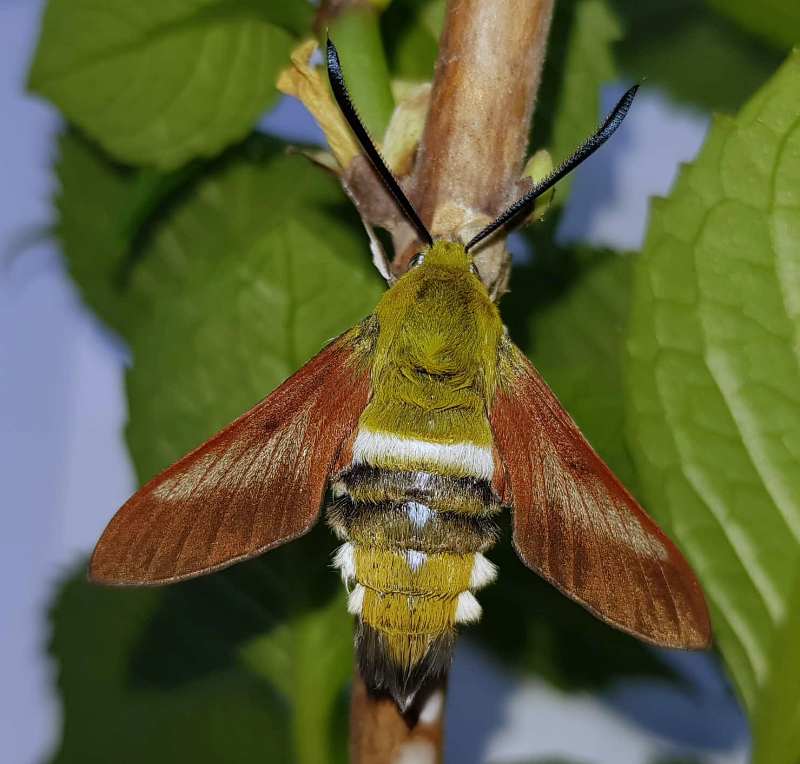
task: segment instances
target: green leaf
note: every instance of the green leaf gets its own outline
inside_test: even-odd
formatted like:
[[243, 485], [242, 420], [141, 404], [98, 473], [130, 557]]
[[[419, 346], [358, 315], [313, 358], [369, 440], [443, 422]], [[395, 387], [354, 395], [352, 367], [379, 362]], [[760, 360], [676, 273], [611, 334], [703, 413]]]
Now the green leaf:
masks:
[[87, 304], [106, 322], [117, 331], [122, 331], [126, 323], [126, 316], [122, 274], [132, 240], [122, 222], [131, 206], [136, 184], [135, 170], [110, 163], [102, 153], [73, 131], [67, 131], [59, 137], [56, 171], [60, 186], [55, 201], [58, 218], [56, 230], [69, 271]]
[[[112, 312], [132, 347], [133, 365], [128, 378], [131, 417], [127, 435], [138, 474], [145, 479], [197, 444], [273, 389], [330, 339], [371, 312], [382, 291], [359, 222], [334, 180], [298, 155], [285, 155], [274, 141], [255, 139], [211, 165], [182, 188], [149, 223], [123, 285], [113, 294], [109, 290], [119, 253], [104, 247], [96, 250], [98, 274], [91, 279], [88, 258], [80, 275], [83, 292]], [[60, 762], [173, 761], [184, 756], [194, 762], [295, 761], [305, 764], [345, 760], [343, 690], [351, 674], [352, 629], [339, 582], [328, 566], [334, 538], [322, 526], [309, 537], [228, 571], [157, 592], [104, 591], [72, 583], [57, 608], [55, 650], [61, 669], [66, 718]], [[115, 190], [123, 208], [136, 184], [85, 143], [64, 140], [62, 208], [70, 210], [71, 251], [92, 251], [92, 221], [94, 192], [80, 205], [81, 179]], [[81, 630], [90, 630], [101, 647], [80, 644]], [[92, 732], [102, 722], [103, 734]]]
[[394, 77], [415, 81], [429, 81], [433, 79], [434, 68], [438, 51], [438, 43], [444, 23], [446, 4], [445, 0], [394, 0], [380, 20], [391, 70]]
[[345, 761], [346, 728], [337, 724], [350, 671], [352, 645], [351, 626], [337, 580], [326, 568], [330, 536], [321, 528], [310, 537], [268, 555], [217, 574], [167, 588], [137, 590], [105, 589], [87, 584], [82, 569], [65, 584], [52, 611], [53, 635], [50, 648], [58, 666], [58, 683], [63, 701], [64, 721], [62, 740], [52, 761], [57, 764], [89, 764], [112, 761], [127, 764], [191, 761], [195, 764], [248, 764], [254, 760], [322, 764]]
[[391, 89], [389, 72], [380, 34], [378, 13], [374, 8], [357, 6], [342, 13], [334, 22], [330, 29], [330, 34], [339, 51], [343, 72], [354, 103], [360, 116], [371, 135], [377, 140], [381, 140], [388, 125], [394, 109], [394, 101]]
[[286, 64], [293, 37], [278, 25], [298, 15], [299, 0], [289, 4], [242, 0], [109, 0], [99, 4], [85, 0], [50, 0], [44, 15], [41, 35], [30, 75], [30, 88], [54, 102], [70, 120], [78, 125], [115, 157], [130, 164], [152, 165], [169, 170], [197, 156], [213, 156], [226, 146], [243, 138], [277, 95], [274, 85], [279, 69]]
[[[57, 228], [68, 266], [88, 304], [109, 324], [130, 339], [141, 324], [149, 322], [153, 302], [185, 301], [184, 284], [188, 278], [202, 285], [230, 249], [229, 239], [234, 238], [239, 246], [266, 247], [273, 253], [295, 242], [303, 250], [296, 259], [262, 257], [259, 278], [274, 279], [274, 271], [293, 261], [302, 274], [296, 285], [299, 292], [316, 290], [325, 279], [329, 285], [312, 304], [322, 306], [335, 292], [335, 281], [353, 279], [356, 286], [352, 311], [336, 302], [338, 310], [322, 309], [312, 323], [320, 326], [314, 339], [307, 341], [304, 328], [309, 309], [303, 306], [292, 329], [301, 347], [295, 348], [279, 372], [285, 377], [318, 348], [320, 344], [369, 312], [380, 295], [380, 283], [372, 269], [356, 215], [343, 200], [337, 183], [299, 156], [282, 156], [280, 143], [255, 137], [216, 162], [167, 176], [118, 166], [74, 131], [61, 136], [57, 164], [60, 188], [57, 198], [59, 217]], [[179, 221], [188, 220], [188, 234], [183, 225], [176, 237], [186, 245], [180, 251], [170, 239]], [[309, 258], [324, 259], [323, 265], [303, 272]], [[245, 204], [216, 195], [232, 192], [247, 200]], [[279, 318], [282, 322], [293, 308], [287, 302]], [[293, 273], [283, 270], [277, 278], [284, 283]], [[259, 288], [255, 282], [243, 288], [244, 293]], [[198, 245], [191, 240], [194, 231], [201, 240]], [[280, 238], [284, 235], [294, 237], [290, 243]], [[275, 249], [270, 236], [280, 239]], [[213, 219], [213, 231], [204, 227]], [[270, 339], [280, 338], [272, 328]]]
[[[292, 740], [298, 761], [313, 763], [326, 761], [330, 750], [332, 737], [341, 741], [346, 739], [345, 727], [331, 730], [332, 712], [344, 686], [351, 680], [353, 659], [352, 618], [347, 611], [345, 599], [340, 589], [326, 607], [303, 613], [293, 620], [282, 623], [273, 632], [257, 637], [244, 647], [244, 658], [254, 671], [272, 682], [292, 704], [294, 711], [292, 727]], [[325, 681], [320, 682], [320, 666], [325, 666]], [[291, 577], [298, 575], [296, 571], [287, 571]], [[322, 568], [327, 575], [331, 572]]]
[[797, 265], [800, 255], [800, 55], [793, 56], [735, 119], [717, 119], [696, 162], [684, 169], [669, 199], [655, 201], [645, 249], [636, 270], [626, 378], [631, 445], [649, 506], [692, 561], [710, 601], [716, 640], [751, 716], [766, 714], [785, 720], [800, 701], [800, 683], [788, 688], [780, 703], [771, 703], [764, 687], [772, 670], [795, 660], [800, 643], [781, 647], [775, 634], [790, 612], [793, 583], [800, 565], [800, 426], [797, 413], [800, 402], [800, 283]]
[[[549, 150], [556, 165], [565, 160], [597, 127], [599, 121], [601, 87], [613, 81], [618, 76], [613, 54], [613, 45], [621, 36], [620, 24], [604, 0], [580, 0], [573, 3], [557, 3], [542, 81], [533, 122], [532, 146]], [[564, 201], [568, 196], [573, 176], [568, 176], [558, 184], [555, 201]]]
[[235, 160], [198, 184], [188, 201], [178, 205], [154, 233], [139, 266], [132, 273], [130, 291], [138, 321], [129, 332], [134, 361], [128, 380], [131, 419], [128, 430], [129, 443], [140, 478], [148, 478], [251, 406], [317, 352], [323, 344], [372, 312], [383, 287], [371, 264], [362, 228], [336, 182], [302, 157], [278, 155], [270, 148], [262, 158]]
[[[510, 294], [504, 298], [501, 311], [513, 338], [526, 350], [547, 382], [596, 448], [631, 489], [636, 483], [631, 460], [625, 447], [623, 425], [624, 403], [622, 367], [631, 267], [631, 258], [607, 252], [590, 251], [574, 252], [547, 248], [550, 230], [536, 231], [538, 245], [533, 265], [513, 270]], [[674, 675], [653, 651], [631, 637], [609, 628], [522, 565], [513, 552], [508, 532], [489, 555], [501, 567], [498, 582], [480, 593], [486, 616], [476, 628], [480, 639], [506, 662], [524, 670], [537, 673], [563, 689], [578, 690], [602, 688], [623, 677], [655, 676], [674, 679]]]
[[792, 596], [788, 599], [786, 620], [780, 627], [774, 641], [774, 651], [784, 659], [774, 662], [764, 683], [761, 702], [753, 722], [755, 742], [754, 762], [766, 764], [797, 764], [800, 750], [800, 705], [797, 701], [798, 688], [800, 684], [800, 606], [800, 576], [798, 574]]
[[800, 42], [800, 5], [794, 0], [763, 0], [756, 4], [742, 0], [706, 0], [716, 11], [729, 17], [744, 29], [781, 49], [785, 50]]
[[587, 249], [567, 250], [545, 245], [541, 240], [550, 234], [542, 230], [532, 266], [516, 268], [512, 274], [511, 293], [502, 304], [503, 315], [512, 333], [596, 449], [629, 488], [636, 488], [636, 476], [624, 436], [624, 392], [622, 366], [631, 284], [632, 257], [611, 252]]
[[159, 208], [203, 170], [201, 163], [193, 163], [170, 173], [162, 173], [148, 169], [135, 169], [111, 162], [104, 153], [74, 130], [67, 130], [59, 137], [56, 169], [59, 185], [55, 200], [58, 217], [56, 231], [71, 275], [77, 284], [85, 301], [110, 326], [124, 335], [133, 320], [127, 290], [129, 273], [136, 260], [150, 224], [159, 217]]
[[704, 109], [730, 111], [739, 108], [774, 71], [783, 58], [768, 46], [762, 44], [710, 9], [706, 0], [610, 0], [625, 29], [625, 35], [616, 50], [618, 60], [627, 76], [666, 88], [671, 95], [694, 104]]

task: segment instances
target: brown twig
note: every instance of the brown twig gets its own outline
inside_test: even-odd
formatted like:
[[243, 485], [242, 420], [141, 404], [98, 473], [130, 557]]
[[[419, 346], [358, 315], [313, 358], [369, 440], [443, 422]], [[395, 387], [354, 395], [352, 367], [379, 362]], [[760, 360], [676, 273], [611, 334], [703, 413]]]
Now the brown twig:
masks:
[[[530, 122], [539, 84], [554, 0], [449, 0], [427, 120], [413, 170], [402, 182], [433, 234], [467, 239], [520, 195], [519, 178], [525, 160]], [[432, 764], [441, 761], [445, 682], [428, 688], [405, 716], [390, 698], [370, 695], [356, 671], [351, 706], [351, 763], [356, 764], [387, 764], [398, 761]], [[497, 237], [475, 256], [483, 279], [496, 298], [505, 290], [510, 262], [503, 237]], [[395, 255], [392, 267], [397, 274], [404, 271], [418, 244], [409, 225], [391, 226]], [[353, 181], [350, 190], [368, 222], [382, 224], [380, 213], [364, 214], [370, 204], [375, 204], [374, 193], [365, 191], [362, 201]]]
[[[409, 190], [423, 218], [435, 235], [454, 236], [466, 240], [519, 196], [519, 180], [525, 157], [530, 123], [541, 74], [554, 0], [450, 0], [440, 47], [429, 113]], [[494, 295], [502, 294], [506, 285], [509, 262], [504, 239], [498, 237], [475, 258], [484, 281]], [[413, 253], [408, 247], [399, 250], [393, 267], [402, 273]]]
[[442, 759], [444, 705], [446, 686], [445, 680], [430, 684], [421, 690], [413, 706], [404, 714], [400, 713], [394, 700], [388, 695], [374, 695], [370, 694], [356, 669], [351, 699], [350, 736], [350, 760], [352, 764], [386, 764], [397, 762], [409, 764], [435, 764]]

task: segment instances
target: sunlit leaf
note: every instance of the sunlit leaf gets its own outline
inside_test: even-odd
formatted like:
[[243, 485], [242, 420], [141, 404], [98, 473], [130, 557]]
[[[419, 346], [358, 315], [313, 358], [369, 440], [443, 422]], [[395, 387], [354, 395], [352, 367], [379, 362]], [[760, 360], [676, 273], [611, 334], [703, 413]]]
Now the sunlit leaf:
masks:
[[167, 3], [156, 0], [49, 0], [43, 19], [41, 36], [30, 74], [30, 88], [53, 101], [69, 119], [78, 125], [115, 157], [127, 163], [150, 165], [171, 169], [196, 156], [213, 156], [227, 145], [244, 137], [276, 95], [275, 82], [278, 71], [287, 61], [293, 37], [284, 27], [298, 28], [302, 18], [309, 18], [309, 5], [298, 0], [287, 3], [259, 2], [255, 0], [176, 0]]
[[754, 721], [754, 734], [756, 742], [754, 760], [761, 764], [796, 764], [800, 747], [800, 705], [797, 701], [797, 689], [800, 684], [800, 578], [799, 574], [791, 596], [787, 601], [787, 618], [779, 628], [774, 641], [774, 652], [783, 659], [773, 662], [763, 686], [762, 695]]
[[[800, 56], [794, 55], [735, 119], [717, 119], [698, 159], [683, 171], [669, 199], [655, 202], [647, 242], [636, 271], [627, 375], [631, 445], [648, 504], [690, 558], [710, 599], [715, 636], [742, 698], [755, 718], [767, 714], [788, 724], [800, 701], [800, 684], [782, 685], [781, 698], [764, 690], [773, 672], [795, 660], [799, 643], [786, 644], [776, 637], [793, 608], [793, 587], [800, 564], [800, 422], [800, 277]], [[784, 762], [795, 761], [800, 751], [786, 750]]]

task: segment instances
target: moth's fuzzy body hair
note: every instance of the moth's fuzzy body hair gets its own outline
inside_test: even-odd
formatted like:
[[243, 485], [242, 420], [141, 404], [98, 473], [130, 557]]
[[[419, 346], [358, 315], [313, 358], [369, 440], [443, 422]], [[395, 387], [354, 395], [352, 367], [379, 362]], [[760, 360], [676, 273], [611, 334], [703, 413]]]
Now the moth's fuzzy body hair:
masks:
[[477, 622], [482, 610], [473, 593], [494, 580], [497, 568], [482, 555], [494, 542], [497, 535], [493, 517], [501, 507], [491, 485], [495, 469], [495, 457], [487, 413], [495, 385], [497, 346], [503, 331], [497, 311], [479, 280], [469, 270], [470, 261], [461, 245], [438, 241], [427, 253], [425, 266], [402, 277], [376, 308], [379, 330], [371, 376], [372, 396], [359, 421], [349, 466], [335, 478], [328, 522], [343, 542], [333, 561], [350, 589], [348, 609], [358, 617], [357, 646], [362, 677], [372, 689], [389, 691], [403, 708], [427, 679], [442, 674], [449, 666], [457, 624]]
[[481, 552], [475, 554], [470, 577], [469, 586], [471, 590], [478, 590], [492, 583], [497, 578], [497, 566], [485, 557]]

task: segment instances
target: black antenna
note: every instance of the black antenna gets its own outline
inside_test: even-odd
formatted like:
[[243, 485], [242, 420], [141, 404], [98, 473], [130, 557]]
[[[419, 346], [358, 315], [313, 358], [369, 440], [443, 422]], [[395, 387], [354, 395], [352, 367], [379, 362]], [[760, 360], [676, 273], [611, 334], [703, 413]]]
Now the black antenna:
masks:
[[398, 182], [374, 145], [353, 104], [345, 83], [337, 50], [332, 41], [327, 39], [327, 67], [331, 89], [338, 104], [349, 125], [358, 139], [368, 158], [384, 185], [391, 194], [417, 232], [421, 240], [429, 246], [433, 244], [433, 238], [419, 217], [413, 206], [403, 192]]
[[577, 148], [573, 154], [549, 175], [537, 184], [524, 196], [515, 202], [491, 223], [484, 228], [466, 244], [465, 249], [469, 250], [500, 228], [506, 226], [510, 227], [526, 217], [533, 205], [534, 201], [589, 157], [612, 136], [626, 116], [639, 87], [635, 85], [624, 94], [596, 132]]

